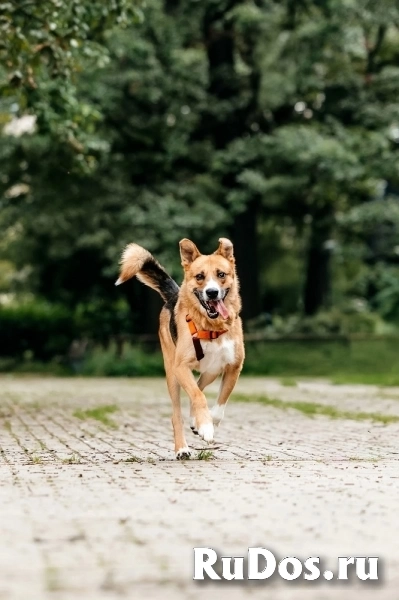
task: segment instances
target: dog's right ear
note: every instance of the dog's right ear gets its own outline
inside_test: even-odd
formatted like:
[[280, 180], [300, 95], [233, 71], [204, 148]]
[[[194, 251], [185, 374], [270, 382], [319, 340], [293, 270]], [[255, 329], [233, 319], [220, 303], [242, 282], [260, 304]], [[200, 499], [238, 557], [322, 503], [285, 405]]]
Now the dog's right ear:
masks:
[[179, 242], [181, 259], [181, 263], [184, 269], [188, 269], [192, 262], [201, 255], [195, 244], [191, 240], [184, 238]]

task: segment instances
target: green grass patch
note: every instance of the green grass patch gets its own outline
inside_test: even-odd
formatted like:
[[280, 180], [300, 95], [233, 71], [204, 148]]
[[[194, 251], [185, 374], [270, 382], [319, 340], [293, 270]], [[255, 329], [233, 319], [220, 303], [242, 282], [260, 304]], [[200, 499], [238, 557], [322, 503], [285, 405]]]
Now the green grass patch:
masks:
[[204, 449], [199, 451], [197, 456], [197, 460], [201, 460], [208, 461], [213, 459], [214, 458], [214, 454], [213, 452], [209, 450]]
[[348, 373], [344, 374], [333, 375], [330, 379], [333, 384], [339, 385], [354, 384], [373, 385], [381, 387], [399, 387], [399, 375], [396, 373]]
[[358, 457], [354, 456], [349, 458], [349, 461], [354, 462], [368, 462], [375, 463], [381, 460], [381, 457]]
[[302, 401], [285, 401], [270, 398], [264, 395], [250, 394], [252, 395], [234, 394], [233, 399], [240, 402], [255, 402], [283, 410], [293, 409], [298, 411], [307, 416], [312, 417], [319, 415], [326, 416], [332, 419], [344, 419], [360, 421], [369, 420], [385, 424], [399, 422], [399, 416], [391, 415], [386, 415], [379, 413], [373, 413], [349, 411], [339, 409], [334, 406]]
[[45, 587], [48, 592], [55, 592], [60, 591], [63, 589], [59, 579], [59, 572], [57, 568], [48, 565], [46, 566], [44, 575], [45, 579]]
[[142, 463], [143, 461], [143, 460], [136, 456], [133, 455], [129, 457], [128, 458], [123, 460], [123, 462], [130, 463]]
[[109, 415], [114, 413], [120, 409], [115, 405], [106, 405], [84, 410], [78, 408], [72, 415], [82, 420], [93, 419], [100, 422], [104, 425], [109, 427], [116, 428], [116, 423], [111, 419]]
[[296, 387], [297, 385], [297, 381], [293, 378], [286, 377], [281, 379], [280, 380], [280, 384], [285, 387]]
[[277, 377], [286, 381], [292, 381], [298, 378], [316, 378], [320, 377], [329, 379], [336, 383], [371, 384], [382, 386], [399, 386], [399, 342], [396, 338], [375, 339], [344, 341], [318, 341], [312, 340], [246, 343], [246, 360], [242, 374]]
[[[337, 384], [372, 384], [380, 386], [399, 386], [399, 340], [394, 338], [374, 338], [364, 340], [340, 341], [297, 340], [252, 342], [246, 342], [246, 359], [242, 375], [266, 376], [278, 378], [284, 386], [295, 386], [298, 379], [311, 378], [326, 378]], [[118, 352], [116, 345], [112, 344], [106, 349], [99, 347], [93, 348], [81, 359], [70, 365], [56, 361], [40, 362], [29, 360], [0, 358], [0, 372], [31, 373], [54, 375], [107, 376], [119, 377], [164, 376], [162, 355], [159, 349], [150, 352], [146, 346], [132, 345], [125, 343], [122, 352]]]
[[273, 456], [271, 455], [266, 455], [263, 459], [264, 462], [269, 462], [273, 460]]
[[74, 453], [69, 457], [63, 459], [62, 462], [64, 464], [79, 464], [82, 462], [81, 458], [78, 454]]
[[31, 462], [34, 464], [40, 464], [42, 463], [42, 459], [39, 455], [33, 454], [30, 457]]

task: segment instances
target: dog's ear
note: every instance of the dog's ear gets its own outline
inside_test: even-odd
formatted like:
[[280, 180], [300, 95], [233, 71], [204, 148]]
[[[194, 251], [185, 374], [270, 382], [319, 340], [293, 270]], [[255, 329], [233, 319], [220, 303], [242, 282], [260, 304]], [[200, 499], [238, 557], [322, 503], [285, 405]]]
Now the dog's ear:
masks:
[[229, 261], [233, 263], [235, 262], [234, 255], [233, 245], [231, 241], [229, 239], [225, 238], [220, 238], [219, 241], [219, 246], [217, 250], [216, 250], [214, 254], [218, 254], [229, 260]]
[[179, 242], [181, 259], [183, 268], [188, 268], [195, 259], [201, 255], [195, 244], [191, 240], [184, 238]]

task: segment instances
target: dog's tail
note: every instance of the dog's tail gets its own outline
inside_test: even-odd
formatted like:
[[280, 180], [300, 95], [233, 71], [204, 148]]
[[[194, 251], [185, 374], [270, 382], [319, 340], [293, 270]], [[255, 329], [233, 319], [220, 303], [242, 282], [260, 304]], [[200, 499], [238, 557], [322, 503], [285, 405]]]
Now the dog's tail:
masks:
[[165, 302], [169, 302], [175, 300], [180, 288], [175, 281], [169, 276], [163, 268], [147, 250], [134, 243], [130, 243], [125, 249], [121, 258], [121, 269], [120, 276], [114, 285], [118, 285], [135, 276], [143, 283], [155, 290], [159, 293]]

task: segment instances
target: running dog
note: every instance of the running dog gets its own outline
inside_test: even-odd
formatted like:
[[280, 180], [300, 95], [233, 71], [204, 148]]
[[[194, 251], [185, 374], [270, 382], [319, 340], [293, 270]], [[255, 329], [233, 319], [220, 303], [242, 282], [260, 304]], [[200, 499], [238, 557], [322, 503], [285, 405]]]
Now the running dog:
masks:
[[[189, 459], [191, 454], [185, 438], [180, 398], [181, 387], [185, 390], [190, 399], [190, 428], [208, 443], [214, 440], [214, 426], [218, 426], [223, 417], [226, 404], [240, 374], [245, 356], [244, 350], [242, 324], [240, 316], [241, 303], [232, 242], [225, 238], [219, 238], [219, 248], [212, 255], [202, 255], [191, 240], [183, 239], [180, 243], [181, 264], [184, 270], [184, 280], [180, 288], [164, 269], [147, 250], [134, 243], [128, 245], [122, 254], [120, 276], [116, 283], [118, 285], [135, 276], [143, 283], [158, 292], [165, 302], [160, 314], [159, 334], [163, 356], [168, 390], [172, 401], [172, 421], [174, 433], [176, 459]], [[217, 378], [222, 373], [221, 384], [216, 404], [210, 411], [203, 390]], [[193, 369], [201, 374], [197, 382], [194, 376]]]

